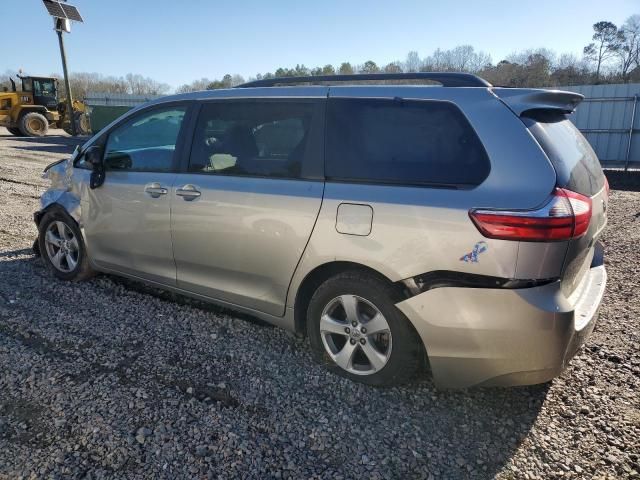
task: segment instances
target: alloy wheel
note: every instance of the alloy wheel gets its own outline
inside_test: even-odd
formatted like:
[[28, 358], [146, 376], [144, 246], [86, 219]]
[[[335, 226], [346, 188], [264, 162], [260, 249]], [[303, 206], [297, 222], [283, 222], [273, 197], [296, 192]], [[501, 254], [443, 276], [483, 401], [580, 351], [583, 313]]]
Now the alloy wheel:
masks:
[[381, 370], [388, 362], [391, 354], [392, 344], [391, 330], [385, 317], [375, 305], [363, 298], [355, 295], [342, 295], [330, 301], [323, 310], [320, 321], [320, 335], [326, 351], [337, 365], [348, 372], [359, 375], [371, 375]]
[[54, 221], [48, 227], [45, 233], [45, 245], [47, 255], [52, 265], [58, 270], [64, 273], [72, 272], [76, 268], [79, 258], [79, 247], [78, 240], [69, 226], [65, 223], [61, 221]]

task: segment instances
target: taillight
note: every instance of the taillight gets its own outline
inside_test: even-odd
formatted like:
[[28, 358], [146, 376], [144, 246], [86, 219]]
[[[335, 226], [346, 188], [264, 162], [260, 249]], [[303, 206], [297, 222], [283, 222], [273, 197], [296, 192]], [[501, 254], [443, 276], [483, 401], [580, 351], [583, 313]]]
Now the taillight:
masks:
[[592, 207], [591, 198], [565, 189], [557, 188], [546, 205], [537, 210], [517, 211], [473, 209], [468, 213], [478, 229], [485, 237], [497, 239], [525, 241], [560, 241], [583, 236], [588, 229], [591, 217]]

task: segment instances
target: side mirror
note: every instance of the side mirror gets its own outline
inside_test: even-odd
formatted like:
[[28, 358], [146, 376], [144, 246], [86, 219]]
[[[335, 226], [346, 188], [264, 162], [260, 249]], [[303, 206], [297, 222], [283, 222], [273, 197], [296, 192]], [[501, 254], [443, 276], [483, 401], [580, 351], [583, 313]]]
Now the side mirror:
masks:
[[85, 158], [86, 162], [90, 164], [94, 171], [98, 170], [103, 168], [103, 151], [101, 147], [95, 145], [88, 148], [85, 152]]
[[101, 147], [95, 145], [88, 148], [85, 152], [85, 161], [92, 166], [92, 170], [90, 178], [90, 188], [95, 189], [101, 186], [105, 180], [105, 170], [103, 160], [103, 151]]

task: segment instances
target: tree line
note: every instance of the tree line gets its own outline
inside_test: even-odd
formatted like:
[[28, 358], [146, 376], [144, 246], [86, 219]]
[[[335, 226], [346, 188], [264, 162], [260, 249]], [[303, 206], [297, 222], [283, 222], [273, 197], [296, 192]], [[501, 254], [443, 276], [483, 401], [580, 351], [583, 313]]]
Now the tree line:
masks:
[[[260, 73], [246, 79], [239, 74], [228, 74], [219, 79], [202, 78], [176, 88], [177, 93], [209, 89], [229, 88], [253, 80], [281, 77], [330, 75], [335, 74], [423, 72], [467, 72], [477, 74], [495, 85], [514, 87], [548, 87], [586, 84], [640, 82], [640, 15], [632, 15], [620, 27], [609, 21], [600, 21], [594, 24], [591, 40], [584, 48], [581, 56], [566, 53], [560, 54], [545, 48], [531, 49], [513, 53], [494, 64], [489, 53], [476, 50], [472, 45], [461, 45], [449, 50], [438, 49], [422, 58], [417, 51], [410, 51], [404, 59], [380, 65], [372, 60], [359, 64], [344, 62], [334, 66], [330, 64], [310, 68], [302, 64], [291, 67], [280, 67], [271, 72]], [[107, 76], [96, 73], [71, 73], [70, 78], [71, 88], [75, 98], [84, 98], [87, 93], [113, 93], [143, 95], [162, 95], [170, 92], [172, 88], [168, 84], [137, 74], [128, 74], [123, 77]], [[16, 72], [7, 71], [4, 75], [0, 75], [0, 87], [9, 87], [9, 75], [16, 79]], [[64, 82], [59, 82], [60, 88], [64, 97]]]
[[[336, 66], [330, 64], [311, 68], [299, 63], [294, 67], [281, 67], [272, 72], [260, 73], [246, 81], [282, 77], [330, 75], [337, 74], [423, 72], [465, 72], [477, 74], [495, 85], [514, 87], [545, 87], [608, 83], [626, 83], [632, 81], [640, 81], [640, 15], [632, 15], [619, 27], [608, 21], [601, 21], [594, 24], [591, 42], [584, 47], [582, 56], [564, 53], [559, 55], [547, 48], [531, 49], [514, 53], [494, 64], [490, 55], [469, 45], [462, 45], [449, 50], [437, 49], [429, 55], [421, 57], [417, 51], [410, 51], [404, 59], [380, 65], [371, 59], [360, 65], [344, 62]], [[177, 89], [178, 93], [208, 89], [229, 88], [245, 82], [243, 76], [228, 74], [221, 79], [212, 80], [205, 78], [181, 86]]]
[[[152, 96], [168, 94], [172, 90], [170, 85], [139, 74], [134, 74], [130, 73], [122, 77], [108, 76], [97, 73], [76, 72], [70, 74], [70, 85], [74, 98], [82, 99], [86, 97], [88, 93], [102, 93], [144, 95]], [[10, 88], [11, 85], [9, 78], [13, 78], [19, 89], [21, 83], [18, 77], [19, 72], [8, 70], [0, 76], [0, 91], [3, 87]], [[66, 96], [64, 83], [61, 75], [53, 73], [49, 76], [59, 78], [58, 86], [62, 98]]]

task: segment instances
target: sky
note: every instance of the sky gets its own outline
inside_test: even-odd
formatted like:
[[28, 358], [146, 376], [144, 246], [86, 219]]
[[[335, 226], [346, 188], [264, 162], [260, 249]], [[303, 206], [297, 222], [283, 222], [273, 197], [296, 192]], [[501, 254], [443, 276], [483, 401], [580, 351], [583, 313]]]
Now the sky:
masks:
[[[359, 65], [370, 59], [381, 65], [405, 58], [409, 51], [416, 50], [422, 58], [437, 48], [447, 49], [467, 43], [490, 54], [495, 63], [514, 51], [543, 47], [562, 53], [580, 54], [592, 36], [592, 24], [603, 19], [621, 25], [628, 16], [640, 12], [640, 0], [458, 0], [454, 1], [412, 0], [230, 0], [70, 0], [81, 12], [86, 23], [73, 25], [71, 34], [65, 36], [70, 71], [122, 76], [128, 73], [138, 73], [175, 87], [199, 78], [220, 78], [226, 73], [248, 76], [298, 64], [314, 67], [346, 61]], [[0, 58], [0, 72], [22, 68], [28, 74], [48, 74], [62, 71], [58, 45], [52, 22], [40, 0], [0, 0], [2, 4], [4, 49]]]

